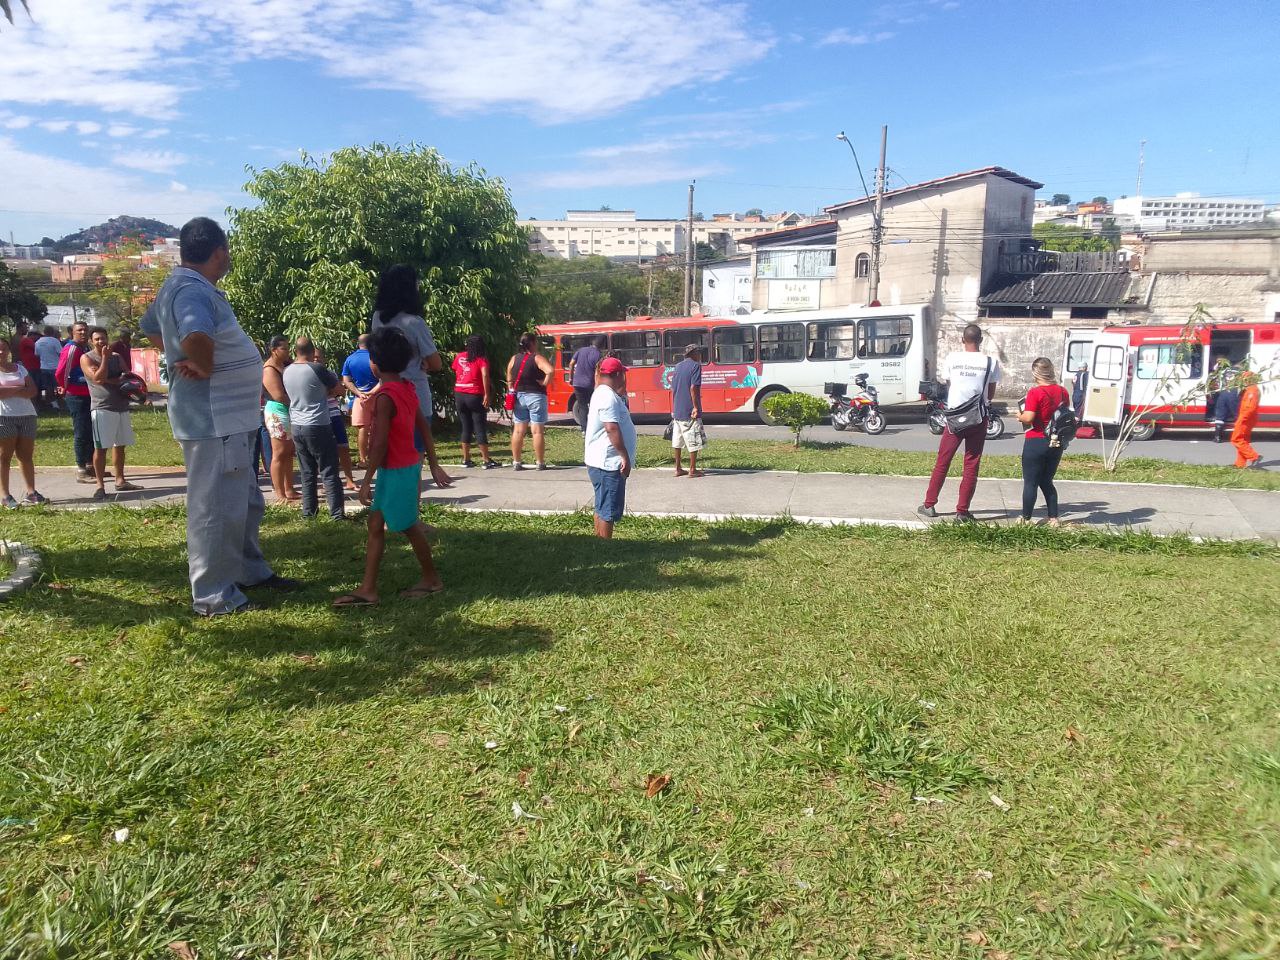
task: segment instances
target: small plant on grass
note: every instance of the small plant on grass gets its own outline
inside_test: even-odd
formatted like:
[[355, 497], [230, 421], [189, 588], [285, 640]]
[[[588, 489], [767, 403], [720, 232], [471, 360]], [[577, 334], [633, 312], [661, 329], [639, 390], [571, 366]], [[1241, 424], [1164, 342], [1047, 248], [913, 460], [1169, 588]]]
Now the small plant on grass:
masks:
[[764, 402], [765, 411], [770, 418], [792, 430], [794, 437], [794, 447], [799, 448], [803, 431], [809, 427], [820, 424], [829, 412], [828, 404], [823, 399], [802, 393], [785, 393], [766, 398]]
[[891, 700], [873, 695], [862, 695], [828, 684], [783, 694], [755, 709], [758, 727], [772, 742], [774, 751], [789, 765], [828, 771], [858, 773], [873, 781], [899, 781], [912, 790], [946, 793], [990, 781], [989, 776], [964, 752], [950, 751], [927, 734], [923, 710], [918, 704]]

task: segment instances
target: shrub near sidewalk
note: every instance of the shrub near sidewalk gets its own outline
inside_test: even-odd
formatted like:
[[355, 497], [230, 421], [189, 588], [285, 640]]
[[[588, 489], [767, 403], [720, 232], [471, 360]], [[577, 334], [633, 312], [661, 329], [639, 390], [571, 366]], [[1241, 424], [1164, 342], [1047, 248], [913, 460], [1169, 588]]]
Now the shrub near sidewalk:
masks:
[[[8, 534], [44, 550], [48, 582], [0, 609], [0, 687], [0, 957], [116, 957], [207, 956], [365, 958], [646, 957], [1190, 957], [1270, 955], [1276, 932], [1274, 824], [1280, 819], [1274, 703], [1280, 660], [1273, 610], [1280, 570], [1275, 548], [1023, 529], [829, 530], [778, 522], [716, 524], [629, 518], [606, 552], [593, 549], [588, 515], [541, 518], [432, 512], [446, 592], [421, 603], [398, 602], [393, 590], [416, 576], [406, 548], [389, 548], [384, 603], [375, 611], [332, 612], [329, 599], [359, 576], [365, 537], [357, 525], [306, 523], [289, 511], [268, 511], [263, 548], [304, 589], [236, 619], [200, 621], [186, 609], [182, 511], [44, 512], [6, 516]], [[814, 570], [886, 570], [885, 577], [814, 577]], [[1055, 576], [1026, 578], [1028, 559]], [[97, 545], [117, 544], [109, 565]]]
[[830, 405], [823, 399], [802, 393], [786, 393], [767, 397], [764, 402], [765, 411], [771, 419], [792, 430], [794, 437], [794, 448], [800, 448], [802, 433], [806, 428], [820, 424], [830, 411]]

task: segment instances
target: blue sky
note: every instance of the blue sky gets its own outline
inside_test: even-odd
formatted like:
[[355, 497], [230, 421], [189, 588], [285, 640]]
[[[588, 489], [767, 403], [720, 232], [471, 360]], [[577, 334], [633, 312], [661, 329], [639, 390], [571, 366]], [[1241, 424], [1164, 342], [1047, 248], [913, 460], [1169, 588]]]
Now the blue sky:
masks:
[[1134, 193], [1139, 140], [1147, 139], [1144, 193], [1193, 191], [1280, 200], [1280, 125], [1275, 124], [1280, 14], [1270, 0], [1043, 3], [1032, 0], [904, 0], [896, 3], [802, 0], [217, 0], [31, 0], [32, 16], [0, 31], [0, 234], [30, 243], [128, 212], [174, 222], [247, 202], [240, 190], [246, 165], [261, 167], [355, 143], [417, 141], [434, 145], [453, 163], [475, 162], [507, 182], [521, 217], [560, 217], [568, 207], [632, 207], [648, 218], [682, 215], [687, 180], [698, 179], [696, 208], [707, 213], [751, 208], [809, 210], [862, 194], [847, 148], [833, 137], [846, 129], [870, 178], [882, 123], [888, 124], [891, 186], [998, 163], [1078, 199]]

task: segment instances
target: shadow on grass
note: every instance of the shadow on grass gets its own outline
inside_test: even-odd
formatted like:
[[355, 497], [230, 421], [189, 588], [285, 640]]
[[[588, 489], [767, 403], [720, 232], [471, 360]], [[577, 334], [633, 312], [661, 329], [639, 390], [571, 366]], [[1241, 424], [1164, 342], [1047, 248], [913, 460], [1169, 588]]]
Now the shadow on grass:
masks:
[[[362, 523], [319, 520], [304, 525], [271, 510], [262, 528], [263, 551], [280, 573], [303, 580], [303, 588], [291, 594], [249, 593], [267, 608], [232, 617], [203, 620], [190, 611], [185, 546], [180, 540], [162, 545], [77, 544], [52, 551], [47, 563], [69, 590], [35, 590], [22, 606], [84, 631], [123, 630], [146, 624], [169, 635], [171, 644], [215, 671], [232, 708], [295, 708], [354, 701], [386, 694], [414, 699], [452, 694], [497, 681], [500, 661], [550, 649], [562, 619], [554, 605], [555, 597], [606, 597], [621, 592], [713, 589], [737, 578], [714, 572], [715, 565], [737, 558], [786, 529], [781, 523], [749, 531], [715, 527], [698, 537], [599, 540], [589, 534], [590, 516], [541, 521], [538, 517], [452, 518], [445, 512], [432, 517], [442, 530], [435, 554], [447, 590], [428, 598], [402, 601], [396, 592], [417, 580], [417, 566], [402, 538], [391, 537], [382, 570], [379, 607], [332, 610], [332, 598], [356, 585], [363, 568], [365, 532]], [[104, 577], [104, 556], [110, 556], [111, 574], [149, 589], [114, 592]], [[483, 611], [479, 619], [468, 608]]]

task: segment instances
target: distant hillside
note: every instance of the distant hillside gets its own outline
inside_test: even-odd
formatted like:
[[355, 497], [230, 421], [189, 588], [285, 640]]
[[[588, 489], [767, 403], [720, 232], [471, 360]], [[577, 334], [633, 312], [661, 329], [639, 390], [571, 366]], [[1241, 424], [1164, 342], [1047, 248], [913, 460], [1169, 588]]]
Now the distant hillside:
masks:
[[72, 253], [86, 251], [91, 243], [115, 243], [126, 237], [142, 239], [148, 241], [179, 236], [179, 228], [153, 219], [129, 216], [119, 216], [102, 223], [65, 236], [54, 244], [55, 250], [61, 253]]

